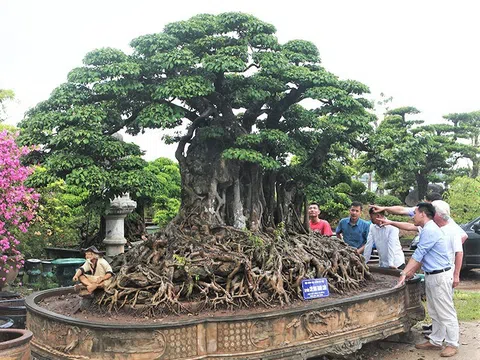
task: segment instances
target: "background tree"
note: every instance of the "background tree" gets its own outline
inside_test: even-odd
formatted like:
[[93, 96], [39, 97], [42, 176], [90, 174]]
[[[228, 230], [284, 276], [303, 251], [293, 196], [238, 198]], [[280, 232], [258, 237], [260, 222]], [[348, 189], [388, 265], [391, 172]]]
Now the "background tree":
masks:
[[[36, 217], [27, 233], [18, 232], [17, 237], [20, 242], [19, 248], [26, 257], [33, 258], [44, 258], [46, 254], [44, 248], [48, 246], [61, 247], [70, 247], [75, 248], [91, 234], [95, 233], [98, 229], [99, 221], [99, 215], [91, 211], [85, 206], [85, 202], [88, 198], [88, 192], [76, 186], [67, 186], [63, 180], [58, 180], [49, 184], [45, 187], [36, 189], [40, 195], [39, 204]], [[36, 171], [46, 171], [42, 168], [37, 168]]]
[[480, 174], [480, 110], [468, 113], [454, 113], [443, 116], [446, 119], [454, 123], [456, 137], [469, 140], [470, 144], [465, 145], [462, 149], [462, 154], [472, 162], [472, 166], [470, 174], [471, 178], [477, 178]]
[[419, 200], [424, 198], [427, 192], [428, 183], [442, 181], [438, 176], [443, 172], [453, 167], [459, 157], [459, 144], [455, 142], [454, 127], [447, 125], [431, 125], [425, 126], [421, 120], [408, 120], [406, 116], [419, 113], [418, 109], [411, 107], [404, 107], [388, 111], [386, 116], [376, 130], [374, 135], [369, 138], [370, 151], [364, 159], [364, 163], [368, 169], [376, 169], [376, 174], [386, 182], [386, 187], [393, 190], [393, 194], [403, 199], [407, 196], [411, 187], [417, 187]]
[[179, 168], [177, 163], [167, 158], [159, 158], [148, 163], [146, 170], [151, 172], [157, 177], [159, 185], [157, 189], [157, 192], [148, 210], [150, 218], [153, 218], [153, 222], [161, 227], [165, 227], [177, 214], [180, 206], [181, 180]]
[[[153, 191], [151, 177], [145, 174], [137, 146], [120, 142], [112, 136], [122, 129], [134, 134], [153, 128], [180, 128], [179, 133], [167, 140], [178, 144], [175, 155], [179, 164], [182, 187], [179, 214], [157, 238], [129, 252], [126, 259], [118, 257], [119, 270], [113, 287], [100, 302], [109, 304], [145, 302], [153, 307], [184, 309], [178, 299], [200, 298], [208, 306], [259, 303], [286, 303], [299, 296], [301, 279], [316, 276], [329, 276], [331, 290], [340, 292], [359, 287], [367, 273], [360, 258], [335, 240], [322, 241], [305, 235], [291, 236], [282, 229], [306, 231], [300, 214], [307, 198], [302, 190], [310, 179], [307, 173], [321, 168], [331, 157], [344, 152], [346, 147], [363, 148], [371, 117], [364, 108], [371, 104], [361, 96], [369, 88], [353, 80], [341, 80], [321, 66], [318, 49], [310, 41], [294, 40], [281, 45], [274, 36], [275, 28], [247, 14], [225, 13], [218, 15], [198, 15], [189, 20], [168, 24], [162, 33], [142, 36], [132, 41], [133, 55], [109, 48], [96, 50], [86, 55], [83, 66], [70, 72], [67, 83], [56, 89], [48, 100], [29, 112], [22, 124], [22, 140], [42, 146], [36, 157], [55, 175], [65, 178], [67, 182], [82, 185], [99, 198], [108, 198], [127, 191], [138, 197], [145, 186]], [[314, 105], [308, 108], [302, 106], [305, 99], [311, 99]], [[296, 156], [299, 162], [291, 164], [291, 156]]]
[[[66, 184], [80, 187], [88, 192], [87, 207], [97, 214], [103, 214], [108, 204], [108, 200], [127, 192], [141, 205], [147, 199], [152, 198], [157, 184], [155, 176], [144, 170], [146, 163], [141, 157], [142, 153], [137, 145], [125, 142], [115, 133], [120, 129], [115, 122], [115, 116], [121, 116], [111, 101], [89, 103], [89, 89], [73, 84], [67, 83], [54, 90], [50, 98], [29, 111], [26, 117], [18, 126], [22, 129], [19, 139], [21, 144], [29, 145], [36, 144], [40, 146], [29, 154], [27, 159], [30, 163], [42, 165], [46, 171], [36, 172], [29, 178], [29, 185], [38, 188], [44, 188], [60, 179], [65, 180]], [[102, 216], [98, 234], [87, 238], [83, 245], [99, 244], [105, 237], [105, 224]]]

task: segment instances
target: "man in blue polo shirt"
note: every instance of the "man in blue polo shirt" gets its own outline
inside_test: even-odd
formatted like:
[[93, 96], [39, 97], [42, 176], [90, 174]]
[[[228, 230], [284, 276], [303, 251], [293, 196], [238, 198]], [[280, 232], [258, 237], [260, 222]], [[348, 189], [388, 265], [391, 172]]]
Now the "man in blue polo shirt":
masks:
[[362, 204], [359, 202], [352, 202], [349, 213], [350, 213], [350, 217], [345, 218], [341, 219], [336, 229], [336, 234], [338, 238], [342, 239], [349, 245], [357, 249], [357, 253], [363, 253], [368, 236], [370, 225], [370, 223], [360, 218], [361, 213], [362, 209]]

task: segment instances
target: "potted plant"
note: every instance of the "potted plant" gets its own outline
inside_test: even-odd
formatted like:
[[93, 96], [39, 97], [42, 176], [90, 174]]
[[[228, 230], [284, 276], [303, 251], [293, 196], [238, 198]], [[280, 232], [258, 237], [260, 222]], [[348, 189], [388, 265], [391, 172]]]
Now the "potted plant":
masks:
[[34, 217], [38, 202], [39, 195], [31, 188], [25, 186], [25, 181], [33, 169], [23, 166], [19, 159], [30, 151], [27, 147], [18, 147], [15, 141], [16, 135], [5, 130], [0, 132], [0, 243], [0, 289], [6, 284], [14, 280], [23, 264], [23, 258], [20, 252], [17, 248], [19, 242], [16, 237], [17, 232], [26, 232], [30, 224]]

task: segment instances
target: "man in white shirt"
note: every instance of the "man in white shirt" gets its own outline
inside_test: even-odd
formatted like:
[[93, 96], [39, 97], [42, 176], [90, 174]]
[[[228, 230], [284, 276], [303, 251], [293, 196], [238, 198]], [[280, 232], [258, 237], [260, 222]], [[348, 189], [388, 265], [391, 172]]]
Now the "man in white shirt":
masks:
[[462, 239], [464, 232], [450, 217], [450, 208], [449, 204], [441, 200], [434, 200], [432, 203], [436, 211], [434, 219], [435, 222], [446, 236], [447, 242], [447, 247], [451, 264], [454, 268], [454, 274], [453, 287], [455, 288], [459, 284], [460, 280], [459, 278], [463, 260], [463, 252]]
[[[436, 211], [434, 221], [440, 228], [446, 237], [449, 257], [451, 266], [454, 268], [454, 274], [453, 287], [456, 287], [460, 281], [459, 277], [463, 259], [463, 247], [462, 245], [467, 235], [463, 229], [450, 218], [450, 206], [444, 200], [435, 200], [432, 203]], [[421, 233], [422, 229], [410, 223], [398, 222], [393, 222], [384, 218], [380, 218], [380, 223], [386, 225], [391, 225], [407, 231], [417, 231]], [[379, 211], [379, 207], [372, 207], [370, 210], [377, 212]]]
[[370, 226], [369, 234], [367, 240], [364, 252], [365, 261], [368, 262], [370, 259], [373, 245], [375, 245], [379, 255], [379, 267], [404, 269], [405, 265], [405, 259], [399, 239], [399, 229], [390, 225], [383, 226], [379, 219], [385, 219], [383, 212], [376, 212], [371, 207], [369, 211], [372, 223]]
[[[438, 225], [445, 237], [447, 251], [450, 263], [454, 270], [453, 275], [452, 288], [457, 287], [460, 281], [460, 272], [462, 267], [463, 255], [463, 244], [466, 233], [450, 217], [450, 208], [449, 204], [441, 200], [436, 200], [431, 203], [435, 209], [435, 214], [433, 218], [434, 222]], [[380, 220], [384, 225], [391, 224], [400, 228], [400, 229], [412, 231], [418, 231], [421, 233], [422, 229], [410, 223], [392, 222], [388, 220], [384, 221]], [[438, 328], [434, 330], [430, 336], [430, 338], [442, 338], [442, 328]], [[426, 325], [422, 328], [427, 331], [429, 330], [433, 330], [432, 325]], [[453, 300], [453, 288], [451, 292], [452, 302]], [[448, 317], [453, 317], [453, 315], [447, 313]]]

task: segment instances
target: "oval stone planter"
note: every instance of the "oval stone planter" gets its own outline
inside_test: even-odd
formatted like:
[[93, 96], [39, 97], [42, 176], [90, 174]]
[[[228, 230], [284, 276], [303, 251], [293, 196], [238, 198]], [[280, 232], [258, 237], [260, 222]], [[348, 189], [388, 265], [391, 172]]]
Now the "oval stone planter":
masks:
[[[51, 312], [37, 305], [42, 299], [73, 292], [72, 288], [53, 289], [33, 294], [26, 299], [27, 314], [27, 328], [33, 332], [32, 353], [42, 359], [89, 359], [96, 360], [119, 359], [126, 360], [173, 359], [305, 359], [326, 354], [346, 355], [361, 348], [364, 343], [408, 331], [415, 322], [424, 318], [424, 309], [420, 299], [420, 279], [415, 279], [403, 287], [386, 289], [341, 299], [333, 299], [326, 302], [306, 302], [291, 308], [239, 315], [211, 317], [198, 316], [179, 321], [172, 320], [153, 323], [132, 323], [128, 324], [85, 321]], [[399, 270], [372, 269], [376, 271], [398, 276]], [[392, 285], [395, 280], [392, 276]]]
[[25, 299], [13, 299], [11, 300], [4, 300], [0, 301], [0, 316], [4, 316], [9, 318], [13, 320], [13, 328], [21, 329], [25, 329], [26, 315]]
[[0, 359], [25, 360], [30, 360], [31, 357], [30, 344], [33, 334], [29, 330], [11, 329], [0, 329]]

